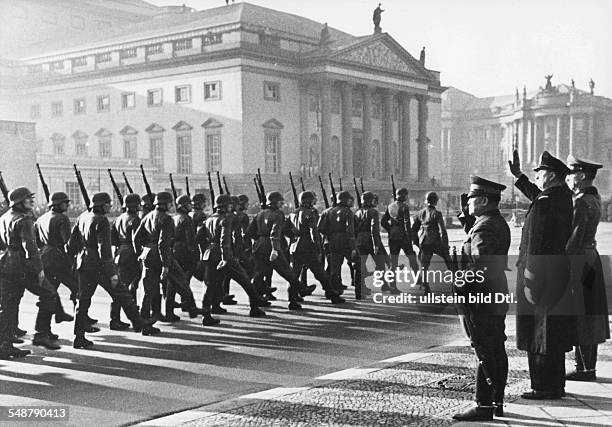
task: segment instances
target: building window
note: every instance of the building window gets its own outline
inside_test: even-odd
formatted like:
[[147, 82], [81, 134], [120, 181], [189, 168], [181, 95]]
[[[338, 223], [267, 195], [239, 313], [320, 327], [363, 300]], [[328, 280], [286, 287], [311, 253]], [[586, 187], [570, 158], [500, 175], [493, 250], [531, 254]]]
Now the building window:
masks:
[[372, 140], [372, 151], [371, 155], [372, 167], [372, 179], [380, 175], [381, 165], [381, 148], [380, 144], [378, 140]]
[[151, 89], [153, 90], [148, 90], [147, 94], [147, 98], [148, 106], [158, 106], [162, 105], [163, 101], [163, 94], [162, 89]]
[[176, 51], [187, 50], [192, 48], [192, 39], [188, 38], [190, 39], [184, 39], [176, 41], [173, 44], [173, 49]]
[[331, 113], [334, 114], [340, 114], [341, 102], [340, 97], [338, 96], [332, 96], [331, 101]]
[[309, 165], [309, 170], [311, 177], [317, 174], [319, 170], [320, 166], [320, 153], [321, 151], [318, 134], [311, 134], [309, 142], [309, 151], [308, 155]]
[[265, 173], [280, 173], [280, 133], [275, 131], [267, 130], [265, 133]]
[[28, 74], [38, 74], [43, 72], [43, 68], [42, 64], [37, 64], [35, 65], [31, 65], [27, 67], [27, 70]]
[[41, 114], [41, 109], [40, 104], [35, 104], [30, 106], [30, 118], [32, 119], [36, 119], [40, 118]]
[[221, 81], [215, 82], [208, 82], [204, 83], [204, 100], [217, 100], [221, 99]]
[[278, 83], [264, 82], [264, 100], [280, 101], [280, 84]]
[[84, 29], [85, 27], [85, 21], [83, 17], [77, 16], [72, 16], [71, 23], [72, 27], [76, 29]]
[[50, 71], [54, 71], [63, 70], [64, 68], [64, 61], [62, 60], [58, 60], [60, 61], [55, 61], [50, 63], [49, 67]]
[[221, 134], [218, 132], [214, 132], [216, 133], [206, 134], [206, 144], [207, 166], [207, 170], [212, 171], [221, 170], [222, 166], [221, 161]]
[[177, 160], [178, 158], [177, 172], [181, 174], [190, 174], [192, 170], [192, 156], [191, 135], [187, 133], [177, 134]]
[[112, 61], [112, 57], [111, 52], [104, 52], [106, 53], [97, 54], [95, 58], [96, 63], [101, 63], [108, 62]]
[[128, 93], [122, 93], [122, 108], [125, 109], [131, 109], [135, 108], [135, 103], [136, 101], [134, 92], [130, 92]]
[[310, 94], [309, 97], [309, 111], [312, 112], [318, 112], [320, 107], [319, 106], [319, 95], [315, 94]]
[[146, 47], [146, 53], [147, 55], [151, 55], [160, 54], [164, 52], [164, 48], [162, 43], [157, 43], [159, 44], [155, 44], [147, 46]]
[[87, 57], [85, 56], [81, 57], [80, 57], [72, 59], [72, 65], [73, 67], [77, 67], [86, 66], [87, 64]]
[[76, 115], [81, 114], [85, 114], [86, 112], [86, 102], [84, 98], [79, 98], [81, 99], [75, 99], [74, 102], [74, 114]]
[[120, 59], [124, 59], [137, 57], [137, 48], [128, 48], [126, 49], [122, 49], [120, 52]]
[[137, 143], [136, 136], [134, 135], [127, 135], [125, 136], [124, 137], [124, 157], [128, 159], [136, 159], [137, 157]]
[[352, 117], [356, 117], [361, 118], [363, 113], [363, 103], [361, 99], [353, 99], [352, 102]]
[[187, 103], [191, 102], [191, 87], [190, 85], [186, 85], [184, 86], [179, 86], [175, 87], [175, 102], [178, 103]]
[[112, 145], [111, 136], [101, 136], [99, 139], [99, 157], [104, 158], [110, 158], [112, 155]]
[[79, 184], [76, 182], [66, 182], [65, 185], [65, 191], [69, 199], [72, 201], [73, 205], [77, 205], [81, 204], [81, 194]]
[[61, 101], [55, 101], [57, 102], [52, 102], [51, 107], [51, 113], [52, 117], [59, 117], [63, 116], [63, 102]]
[[87, 138], [85, 137], [79, 137], [75, 138], [75, 152], [76, 156], [79, 156], [84, 157], [88, 156], [88, 149]]
[[372, 118], [376, 119], [380, 119], [381, 118], [381, 114], [382, 106], [380, 100], [373, 100], [372, 105]]
[[53, 135], [52, 138], [53, 150], [53, 154], [56, 155], [64, 155], [65, 153], [65, 137], [64, 137], [60, 135]]
[[222, 33], [218, 33], [214, 34], [210, 33], [203, 36], [202, 41], [203, 46], [206, 46], [215, 44], [222, 43]]
[[159, 171], [163, 170], [163, 137], [161, 133], [159, 134], [151, 135], [149, 140], [150, 142], [150, 158], [154, 167], [156, 167]]
[[110, 110], [110, 96], [108, 95], [102, 95], [97, 97], [97, 111], [100, 112], [109, 112]]

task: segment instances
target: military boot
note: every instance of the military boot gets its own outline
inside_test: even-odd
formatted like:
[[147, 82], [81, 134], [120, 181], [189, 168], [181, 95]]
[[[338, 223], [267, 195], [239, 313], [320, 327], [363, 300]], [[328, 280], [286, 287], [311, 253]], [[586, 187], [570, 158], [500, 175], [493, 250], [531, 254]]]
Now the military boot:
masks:
[[23, 350], [15, 347], [10, 344], [4, 344], [0, 346], [0, 360], [7, 360], [11, 358], [21, 358], [31, 354], [31, 350]]
[[118, 331], [122, 330], [126, 330], [130, 328], [130, 324], [122, 321], [118, 319], [113, 319], [115, 320], [111, 320], [109, 326], [111, 330], [118, 330]]
[[57, 350], [62, 347], [48, 334], [36, 333], [32, 341], [32, 344], [38, 346], [42, 346], [50, 350]]
[[55, 322], [59, 324], [59, 323], [64, 322], [69, 322], [74, 320], [74, 317], [64, 312], [62, 312], [58, 314], [55, 314]]
[[249, 317], [262, 317], [266, 316], [266, 314], [263, 310], [256, 306], [252, 306], [250, 309]]
[[84, 335], [79, 335], [81, 336], [76, 336], [73, 342], [73, 348], [78, 349], [84, 348], [82, 349], [84, 349], [93, 347], [94, 343], [90, 340], [86, 339]]
[[453, 419], [460, 421], [484, 421], [493, 420], [494, 406], [481, 406], [479, 405], [468, 410], [462, 413], [458, 413], [453, 416]]

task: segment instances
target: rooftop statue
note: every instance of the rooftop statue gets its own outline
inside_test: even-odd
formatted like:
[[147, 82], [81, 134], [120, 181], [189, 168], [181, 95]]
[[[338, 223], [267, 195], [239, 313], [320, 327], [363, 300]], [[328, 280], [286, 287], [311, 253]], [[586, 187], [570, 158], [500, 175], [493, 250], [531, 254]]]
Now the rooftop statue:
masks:
[[375, 9], [373, 13], [373, 17], [374, 29], [375, 33], [381, 32], [380, 21], [381, 23], [381, 15], [384, 11], [381, 7], [381, 3], [379, 3], [376, 9]]

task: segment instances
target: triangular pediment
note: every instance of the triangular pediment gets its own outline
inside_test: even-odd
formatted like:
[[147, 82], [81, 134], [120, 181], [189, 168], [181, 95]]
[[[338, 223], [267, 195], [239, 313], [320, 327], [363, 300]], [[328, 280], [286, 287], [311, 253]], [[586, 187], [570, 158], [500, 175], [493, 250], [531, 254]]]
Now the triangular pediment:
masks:
[[107, 137], [112, 135], [112, 133], [108, 130], [104, 128], [102, 128], [98, 130], [94, 135], [98, 137]]
[[77, 130], [72, 134], [72, 138], [77, 139], [83, 139], [88, 138], [88, 134], [81, 130]]
[[270, 129], [277, 129], [279, 130], [284, 128], [284, 126], [282, 123], [275, 119], [271, 119], [267, 121], [261, 125], [265, 128]]
[[134, 128], [128, 125], [127, 124], [120, 132], [120, 134], [125, 136], [126, 135], [137, 135], [138, 133], [138, 131]]
[[333, 59], [341, 61], [379, 69], [408, 74], [412, 76], [431, 80], [432, 76], [419, 62], [388, 35], [383, 35], [366, 39], [340, 50], [333, 55]]
[[193, 129], [193, 128], [191, 125], [184, 121], [180, 121], [172, 127], [173, 130], [178, 131], [189, 131]]
[[163, 127], [156, 123], [153, 123], [144, 130], [149, 133], [160, 132], [164, 132], [165, 130]]
[[65, 139], [65, 136], [59, 133], [56, 132], [52, 134], [50, 138], [52, 139], [50, 140], [60, 140]]
[[209, 119], [205, 121], [202, 125], [202, 127], [207, 128], [218, 128], [223, 126], [223, 124], [214, 118], [209, 118]]

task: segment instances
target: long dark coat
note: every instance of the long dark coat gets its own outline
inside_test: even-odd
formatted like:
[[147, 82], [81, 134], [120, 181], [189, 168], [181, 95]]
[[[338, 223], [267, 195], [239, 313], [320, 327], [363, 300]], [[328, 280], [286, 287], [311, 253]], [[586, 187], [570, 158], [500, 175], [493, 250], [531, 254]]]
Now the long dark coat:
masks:
[[574, 198], [573, 232], [567, 244], [566, 250], [571, 259], [572, 274], [570, 284], [574, 303], [578, 308], [576, 345], [589, 345], [601, 343], [610, 337], [606, 288], [601, 260], [596, 247], [595, 236], [601, 215], [601, 199], [595, 187], [589, 187], [581, 190]]
[[[572, 232], [572, 221], [573, 211], [572, 192], [564, 185], [551, 187], [541, 191], [523, 175], [516, 182], [516, 187], [532, 201], [525, 218], [519, 250], [517, 284], [517, 348], [532, 353], [547, 354], [551, 352], [569, 351], [574, 340], [575, 318], [569, 297], [569, 261], [566, 251], [566, 244]], [[525, 296], [525, 287], [529, 287], [536, 304], [530, 303]]]

